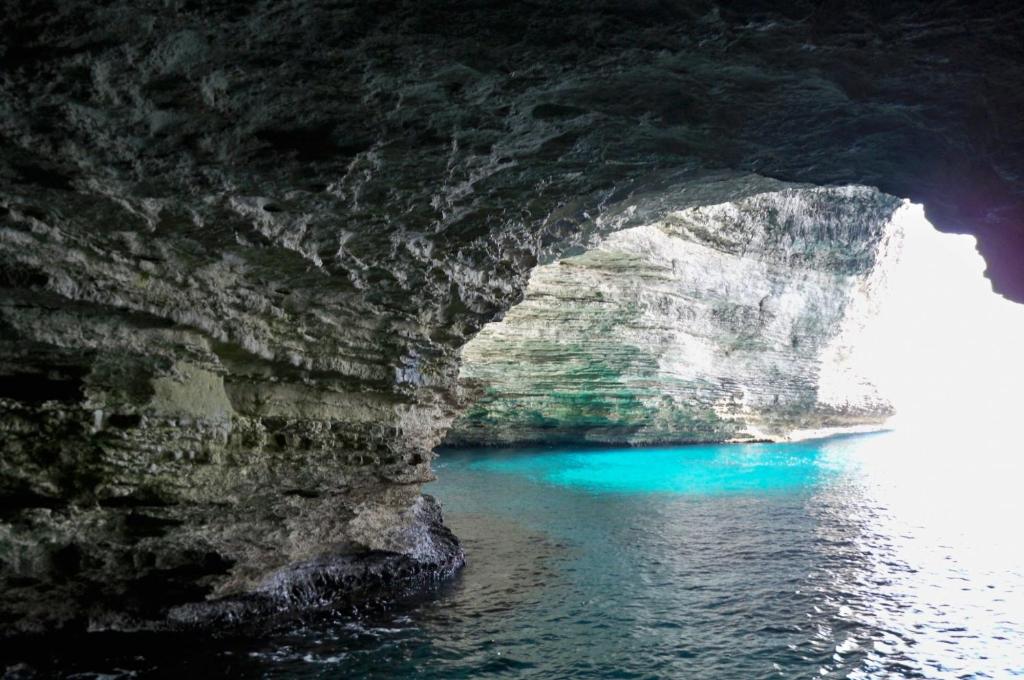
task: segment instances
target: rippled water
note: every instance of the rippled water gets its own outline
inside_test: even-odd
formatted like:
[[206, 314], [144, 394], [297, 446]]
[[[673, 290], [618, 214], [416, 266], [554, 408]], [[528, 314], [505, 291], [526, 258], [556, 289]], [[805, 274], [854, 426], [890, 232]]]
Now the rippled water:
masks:
[[127, 636], [103, 638], [89, 658], [55, 651], [55, 665], [70, 670], [116, 672], [117, 668], [171, 675], [206, 673], [291, 678], [319, 677], [448, 678], [495, 676], [641, 678], [1004, 678], [1024, 675], [1024, 500], [1018, 490], [1023, 464], [1005, 448], [886, 434], [787, 444], [616, 450], [448, 452], [437, 463], [439, 481], [427, 489], [443, 501], [447, 521], [465, 542], [469, 563], [459, 578], [424, 600], [355, 620], [343, 612], [285, 626], [260, 638], [202, 639]]

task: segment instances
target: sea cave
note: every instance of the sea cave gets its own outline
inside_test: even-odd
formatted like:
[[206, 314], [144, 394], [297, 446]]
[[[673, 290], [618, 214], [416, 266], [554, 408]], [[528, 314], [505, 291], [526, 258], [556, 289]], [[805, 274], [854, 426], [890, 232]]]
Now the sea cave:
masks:
[[242, 2], [37, 0], [8, 4], [0, 20], [0, 664], [4, 678], [79, 677], [995, 678], [1024, 676], [1024, 550], [1016, 536], [1024, 505], [1015, 486], [1024, 471], [1016, 423], [1024, 374], [1024, 10], [1015, 3], [627, 2]]

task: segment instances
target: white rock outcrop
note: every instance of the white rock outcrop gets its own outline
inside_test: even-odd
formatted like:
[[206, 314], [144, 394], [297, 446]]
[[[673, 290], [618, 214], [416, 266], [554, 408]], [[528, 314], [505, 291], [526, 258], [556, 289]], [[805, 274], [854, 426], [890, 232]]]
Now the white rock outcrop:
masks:
[[881, 424], [893, 411], [884, 396], [846, 360], [858, 333], [868, 322], [884, 292], [885, 276], [898, 254], [900, 231], [892, 216], [902, 202], [868, 188], [792, 189], [758, 195], [735, 202], [671, 212], [655, 223], [614, 232], [592, 250], [535, 269], [523, 300], [500, 321], [488, 325], [463, 349], [462, 381], [476, 401], [447, 434], [448, 444], [473, 446], [592, 442], [630, 444], [788, 438], [803, 431]]

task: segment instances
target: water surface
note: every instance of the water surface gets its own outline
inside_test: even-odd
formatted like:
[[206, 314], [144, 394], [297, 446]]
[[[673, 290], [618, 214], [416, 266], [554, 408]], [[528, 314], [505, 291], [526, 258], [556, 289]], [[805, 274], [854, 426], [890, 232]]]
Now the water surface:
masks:
[[112, 636], [86, 657], [67, 651], [53, 663], [67, 670], [173, 675], [209, 673], [287, 678], [341, 677], [418, 678], [521, 677], [556, 678], [1004, 678], [1024, 675], [1024, 551], [1021, 546], [1024, 503], [1018, 490], [1022, 463], [1004, 447], [884, 434], [779, 445], [739, 445], [617, 450], [521, 450], [445, 452], [436, 465], [439, 480], [427, 489], [443, 502], [447, 522], [464, 541], [469, 564], [458, 578], [422, 600], [372, 614], [331, 613], [285, 624], [267, 636], [182, 641], [168, 636]]

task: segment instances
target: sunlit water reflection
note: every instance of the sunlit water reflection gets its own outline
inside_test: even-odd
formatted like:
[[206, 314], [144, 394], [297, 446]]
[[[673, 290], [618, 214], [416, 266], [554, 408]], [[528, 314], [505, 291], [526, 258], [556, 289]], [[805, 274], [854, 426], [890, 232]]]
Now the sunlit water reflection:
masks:
[[448, 522], [465, 541], [470, 563], [460, 577], [426, 600], [355, 620], [342, 612], [284, 626], [268, 637], [195, 641], [185, 652], [171, 638], [116, 638], [107, 650], [83, 661], [70, 654], [55, 663], [80, 670], [132, 669], [167, 674], [197, 672], [275, 677], [485, 677], [498, 675], [539, 677], [850, 678], [1002, 678], [1024, 675], [1024, 551], [1020, 541], [1024, 502], [1018, 490], [1023, 464], [1007, 448], [892, 433], [791, 444], [587, 451], [448, 452], [438, 464], [439, 481], [428, 490], [444, 501]]

